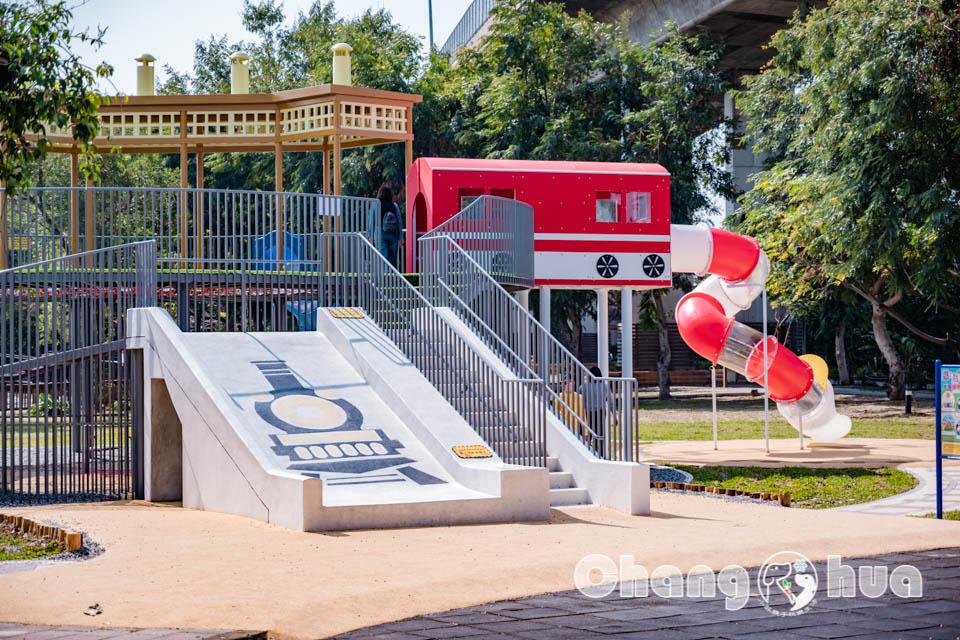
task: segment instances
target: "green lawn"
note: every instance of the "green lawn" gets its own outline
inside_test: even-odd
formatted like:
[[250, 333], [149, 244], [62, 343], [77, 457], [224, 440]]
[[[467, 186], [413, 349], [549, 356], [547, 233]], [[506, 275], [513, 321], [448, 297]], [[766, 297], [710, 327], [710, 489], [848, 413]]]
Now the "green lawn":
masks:
[[[841, 396], [838, 400], [838, 411], [852, 418], [851, 438], [897, 438], [934, 439], [932, 401], [925, 399], [915, 405], [913, 415], [903, 416], [901, 403], [888, 401], [883, 398], [864, 396]], [[711, 440], [713, 436], [711, 399], [701, 393], [694, 397], [681, 397], [666, 401], [644, 398], [639, 402], [637, 411], [638, 425], [637, 439], [645, 441], [654, 440]], [[762, 396], [752, 396], [748, 388], [742, 393], [718, 397], [718, 439], [762, 439], [764, 432], [763, 405]], [[770, 437], [775, 438], [797, 438], [797, 431], [778, 413], [775, 402], [770, 401]]]
[[[947, 520], [951, 520], [960, 521], [960, 510], [953, 510], [949, 511], [943, 511], [943, 519]], [[936, 512], [926, 514], [921, 517], [928, 518], [936, 518]]]
[[[53, 418], [48, 418], [49, 422], [44, 425], [43, 418], [33, 418], [23, 424], [22, 429], [9, 428], [7, 432], [6, 443], [7, 450], [25, 447], [70, 447], [72, 442], [72, 430], [59, 420], [54, 427]], [[96, 442], [100, 445], [118, 445], [126, 442], [125, 436], [127, 429], [117, 426], [97, 426], [93, 431]]]
[[692, 473], [694, 483], [724, 487], [753, 492], [791, 493], [791, 506], [815, 509], [829, 508], [872, 501], [904, 492], [916, 486], [917, 482], [915, 477], [906, 472], [894, 469], [812, 469], [800, 467], [767, 468], [755, 467], [729, 467], [676, 465], [670, 463], [666, 465]]
[[[914, 420], [902, 420], [854, 419], [851, 431], [847, 437], [854, 438], [900, 438], [933, 439], [931, 421], [922, 418]], [[712, 440], [713, 435], [712, 419], [683, 421], [665, 421], [647, 422], [641, 414], [638, 426], [637, 438], [644, 440]], [[758, 439], [764, 436], [764, 419], [748, 419], [732, 420], [718, 419], [718, 440], [743, 439]], [[777, 414], [775, 408], [771, 407], [770, 438], [798, 438], [798, 432]]]
[[0, 561], [36, 559], [58, 554], [63, 550], [59, 543], [53, 541], [45, 543], [13, 535], [0, 534]]

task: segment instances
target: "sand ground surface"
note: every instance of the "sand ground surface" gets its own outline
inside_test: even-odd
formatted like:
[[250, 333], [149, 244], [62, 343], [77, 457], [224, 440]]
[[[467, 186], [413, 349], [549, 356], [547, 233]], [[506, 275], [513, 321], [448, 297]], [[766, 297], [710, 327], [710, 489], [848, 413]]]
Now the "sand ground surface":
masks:
[[[649, 570], [668, 563], [684, 571], [700, 563], [717, 570], [733, 562], [746, 567], [761, 565], [770, 554], [789, 549], [803, 553], [816, 562], [836, 553], [846, 557], [955, 546], [960, 538], [960, 522], [782, 508], [660, 492], [652, 494], [652, 515], [630, 517], [602, 507], [555, 509], [549, 522], [316, 533], [297, 532], [242, 517], [139, 502], [4, 509], [80, 529], [106, 549], [92, 560], [0, 576], [0, 621], [39, 624], [97, 624], [108, 627], [179, 627], [271, 630], [278, 638], [319, 638], [361, 627], [432, 612], [572, 588], [574, 566], [585, 554], [630, 555]], [[81, 612], [93, 602], [102, 605], [103, 614], [92, 619]]]
[[[765, 443], [763, 439], [722, 440], [718, 441], [718, 449], [714, 450], [712, 441], [665, 441], [640, 446], [638, 460], [646, 462], [728, 466], [748, 466], [771, 467], [794, 466], [837, 468], [860, 467], [866, 468], [897, 467], [933, 467], [935, 463], [935, 444], [933, 440], [910, 439], [846, 438], [837, 443], [819, 444], [806, 441], [802, 451], [798, 437], [770, 439], [770, 454], [765, 453]], [[944, 460], [945, 465], [959, 465], [959, 460]]]

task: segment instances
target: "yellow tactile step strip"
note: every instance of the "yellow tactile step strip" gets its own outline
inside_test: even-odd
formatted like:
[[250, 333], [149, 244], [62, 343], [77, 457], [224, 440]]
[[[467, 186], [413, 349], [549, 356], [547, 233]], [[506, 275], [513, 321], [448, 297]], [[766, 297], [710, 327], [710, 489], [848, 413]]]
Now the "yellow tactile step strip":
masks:
[[26, 535], [31, 535], [38, 538], [49, 538], [57, 541], [69, 552], [75, 551], [81, 548], [83, 544], [83, 533], [37, 522], [25, 517], [11, 514], [0, 514], [0, 523], [12, 525], [16, 532]]

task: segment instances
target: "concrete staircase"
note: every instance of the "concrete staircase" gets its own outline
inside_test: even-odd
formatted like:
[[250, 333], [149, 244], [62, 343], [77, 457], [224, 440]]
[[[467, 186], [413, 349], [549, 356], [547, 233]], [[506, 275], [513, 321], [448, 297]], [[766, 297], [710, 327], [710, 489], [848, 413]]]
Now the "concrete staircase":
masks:
[[561, 507], [591, 504], [587, 489], [576, 486], [572, 473], [563, 471], [557, 457], [547, 457], [547, 467], [549, 472], [550, 488], [550, 507]]

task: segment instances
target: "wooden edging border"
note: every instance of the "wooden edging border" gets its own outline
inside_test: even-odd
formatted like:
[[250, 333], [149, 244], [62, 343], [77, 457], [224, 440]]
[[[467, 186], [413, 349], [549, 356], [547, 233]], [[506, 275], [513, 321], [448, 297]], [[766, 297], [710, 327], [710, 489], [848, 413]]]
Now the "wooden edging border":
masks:
[[741, 496], [757, 500], [778, 502], [782, 506], [787, 507], [791, 507], [791, 494], [788, 492], [779, 493], [759, 492], [750, 492], [728, 488], [709, 485], [675, 482], [668, 482], [650, 481], [651, 488], [680, 490], [684, 491], [712, 493], [718, 495]]
[[43, 524], [22, 516], [10, 514], [0, 514], [0, 524], [12, 525], [15, 532], [37, 538], [45, 538], [57, 541], [68, 552], [76, 551], [83, 546], [83, 533], [51, 525]]

